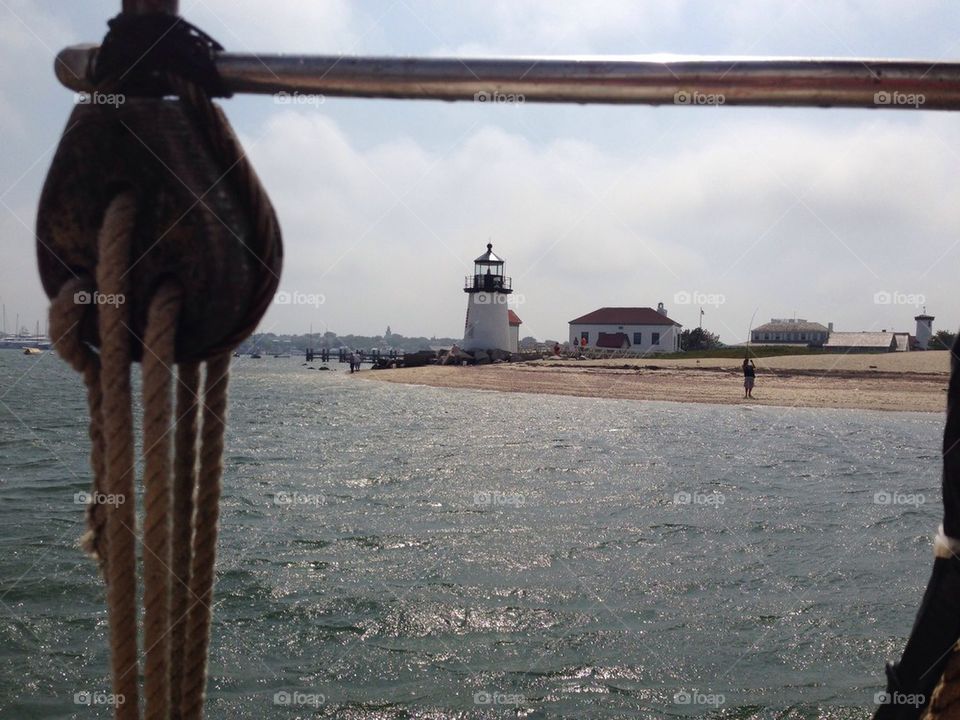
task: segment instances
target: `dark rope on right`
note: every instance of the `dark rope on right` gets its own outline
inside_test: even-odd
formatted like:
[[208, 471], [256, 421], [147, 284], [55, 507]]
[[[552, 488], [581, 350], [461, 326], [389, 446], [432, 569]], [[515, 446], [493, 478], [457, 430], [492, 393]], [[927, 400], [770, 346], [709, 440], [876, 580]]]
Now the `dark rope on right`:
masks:
[[960, 335], [951, 350], [951, 371], [947, 396], [947, 414], [942, 445], [943, 461], [942, 487], [943, 505], [943, 523], [934, 545], [935, 557], [931, 576], [909, 638], [900, 661], [887, 666], [887, 689], [884, 703], [879, 706], [874, 716], [875, 720], [916, 720], [921, 717], [936, 720], [960, 717], [960, 656], [955, 650], [960, 633], [960, 490], [960, 354]]

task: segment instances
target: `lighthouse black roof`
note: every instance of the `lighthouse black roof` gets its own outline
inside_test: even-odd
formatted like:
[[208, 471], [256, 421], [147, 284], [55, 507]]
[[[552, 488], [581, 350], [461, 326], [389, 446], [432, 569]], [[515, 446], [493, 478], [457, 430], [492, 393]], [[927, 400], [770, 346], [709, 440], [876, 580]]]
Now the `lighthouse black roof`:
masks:
[[505, 261], [492, 252], [492, 243], [487, 243], [487, 252], [475, 259], [475, 263], [486, 264], [503, 264]]

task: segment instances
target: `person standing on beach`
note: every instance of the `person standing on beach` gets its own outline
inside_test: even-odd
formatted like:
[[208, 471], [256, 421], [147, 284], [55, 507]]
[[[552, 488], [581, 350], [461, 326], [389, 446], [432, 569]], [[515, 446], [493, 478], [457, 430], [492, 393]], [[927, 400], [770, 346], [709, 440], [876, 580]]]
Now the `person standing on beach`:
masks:
[[752, 398], [752, 392], [755, 382], [755, 367], [752, 359], [745, 358], [742, 364], [742, 366], [744, 377], [744, 399]]

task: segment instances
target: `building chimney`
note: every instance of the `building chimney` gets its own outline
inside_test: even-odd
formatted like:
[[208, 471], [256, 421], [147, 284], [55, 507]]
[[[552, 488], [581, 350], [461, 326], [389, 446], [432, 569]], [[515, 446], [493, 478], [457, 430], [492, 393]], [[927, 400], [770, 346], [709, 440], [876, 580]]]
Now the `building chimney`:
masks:
[[828, 325], [828, 332], [832, 333], [833, 331], [834, 333], [834, 324], [833, 322], [829, 322]]
[[657, 308], [657, 312], [665, 316], [667, 315], [667, 312], [662, 302], [659, 302]]

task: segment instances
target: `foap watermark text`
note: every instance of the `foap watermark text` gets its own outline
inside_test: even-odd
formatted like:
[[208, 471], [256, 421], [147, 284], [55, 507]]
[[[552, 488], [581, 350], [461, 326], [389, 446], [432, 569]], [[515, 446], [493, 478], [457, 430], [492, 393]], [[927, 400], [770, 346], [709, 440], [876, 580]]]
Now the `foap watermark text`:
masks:
[[880, 106], [897, 106], [918, 108], [925, 104], [926, 99], [924, 94], [918, 93], [906, 93], [894, 90], [895, 91], [879, 91], [874, 94], [874, 104]]
[[688, 305], [709, 306], [718, 307], [726, 303], [725, 295], [718, 293], [706, 293], [699, 291], [688, 291], [684, 290], [674, 294], [674, 303], [678, 305]]
[[475, 705], [519, 705], [523, 703], [524, 699], [522, 695], [515, 693], [506, 693], [495, 691], [479, 691], [474, 694], [473, 699]]
[[304, 306], [302, 305], [317, 307], [325, 303], [325, 295], [316, 293], [305, 293], [294, 291], [278, 291], [275, 295], [274, 300], [275, 304], [282, 305], [293, 305]]
[[75, 103], [79, 105], [86, 105], [109, 106], [118, 108], [127, 102], [124, 94], [118, 93], [104, 93], [97, 91], [91, 92], [80, 92], [75, 95]]
[[81, 305], [108, 305], [119, 306], [125, 304], [125, 295], [121, 294], [107, 294], [96, 291], [91, 292], [87, 291], [79, 291], [74, 293], [74, 304]]
[[124, 504], [126, 497], [122, 494], [108, 494], [97, 491], [95, 492], [82, 491], [74, 493], [73, 500], [75, 504], [84, 505], [107, 505], [118, 506]]
[[306, 94], [297, 92], [291, 93], [281, 91], [273, 95], [275, 104], [282, 105], [311, 106], [318, 107], [325, 103], [325, 96], [321, 94]]
[[674, 694], [673, 699], [674, 704], [681, 705], [692, 705], [705, 706], [717, 708], [725, 704], [726, 699], [724, 695], [720, 693], [705, 693], [694, 689], [689, 691], [685, 690], [681, 690]]
[[874, 293], [873, 298], [874, 304], [881, 305], [902, 305], [916, 307], [920, 307], [926, 304], [926, 299], [925, 295], [918, 293], [906, 293], [898, 291], [879, 291]]
[[518, 507], [525, 504], [525, 499], [523, 495], [518, 493], [507, 493], [496, 491], [482, 490], [474, 493], [473, 500], [475, 505], [488, 506], [509, 506]]
[[474, 101], [479, 103], [498, 104], [523, 104], [525, 101], [525, 95], [517, 93], [503, 93], [496, 91], [480, 91], [474, 94]]
[[719, 492], [708, 493], [702, 492], [697, 492], [677, 491], [673, 497], [673, 503], [677, 505], [719, 506], [724, 504], [725, 500], [725, 496]]
[[909, 493], [882, 491], [879, 491], [874, 494], [874, 503], [880, 505], [892, 505], [911, 506], [918, 507], [926, 502], [925, 495], [920, 493]]
[[673, 100], [675, 105], [690, 105], [713, 106], [720, 106], [725, 104], [725, 96], [720, 93], [705, 93], [695, 90], [690, 91], [679, 91], [673, 95]]
[[273, 695], [273, 704], [279, 706], [303, 706], [318, 707], [322, 705], [326, 702], [325, 694], [319, 693], [280, 690]]
[[282, 491], [274, 494], [272, 499], [273, 505], [284, 506], [295, 506], [312, 505], [317, 506], [325, 504], [325, 497], [321, 494], [302, 493], [297, 491], [291, 492], [286, 492]]

